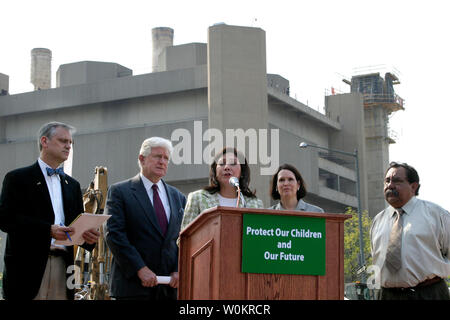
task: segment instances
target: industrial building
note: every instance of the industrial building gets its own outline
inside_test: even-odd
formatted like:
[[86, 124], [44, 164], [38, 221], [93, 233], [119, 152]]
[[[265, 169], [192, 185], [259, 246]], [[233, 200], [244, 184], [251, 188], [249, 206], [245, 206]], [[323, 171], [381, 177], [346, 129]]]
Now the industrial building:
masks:
[[8, 75], [0, 74], [0, 180], [10, 170], [31, 164], [39, 157], [35, 134], [41, 125], [49, 121], [61, 121], [78, 128], [74, 136], [72, 175], [85, 187], [89, 186], [96, 166], [107, 166], [109, 184], [134, 176], [138, 171], [137, 156], [141, 142], [149, 136], [160, 136], [174, 140], [175, 154], [165, 179], [186, 194], [207, 185], [209, 173], [208, 150], [221, 137], [226, 144], [232, 141], [245, 153], [251, 164], [251, 186], [267, 207], [271, 204], [269, 193], [270, 178], [279, 164], [290, 163], [298, 168], [306, 181], [308, 194], [305, 200], [321, 207], [327, 212], [344, 212], [347, 206], [357, 207], [355, 158], [313, 148], [299, 149], [300, 142], [352, 153], [358, 149], [361, 205], [372, 217], [385, 207], [382, 190], [384, 172], [389, 160], [389, 144], [394, 142], [388, 127], [390, 113], [403, 109], [403, 100], [396, 95], [392, 86], [400, 82], [394, 73], [373, 73], [354, 76], [348, 81], [350, 93], [325, 96], [325, 115], [289, 96], [290, 81], [279, 75], [266, 73], [266, 37], [263, 29], [219, 24], [208, 28], [208, 42], [173, 45], [174, 29], [157, 27], [152, 30], [153, 46], [152, 73], [136, 75], [128, 68], [117, 63], [90, 61], [76, 62], [59, 66], [56, 73], [56, 88], [51, 88], [51, 50], [38, 48], [32, 50], [31, 79], [36, 91], [9, 95]]

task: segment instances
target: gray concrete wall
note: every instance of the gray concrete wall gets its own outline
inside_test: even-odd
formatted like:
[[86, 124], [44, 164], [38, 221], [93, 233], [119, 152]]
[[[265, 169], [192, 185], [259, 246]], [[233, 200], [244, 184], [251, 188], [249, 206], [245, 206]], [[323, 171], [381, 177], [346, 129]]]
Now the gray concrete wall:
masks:
[[180, 92], [170, 95], [161, 95], [93, 104], [36, 113], [27, 113], [14, 116], [5, 117], [5, 139], [10, 142], [19, 142], [23, 140], [35, 139], [39, 127], [44, 123], [53, 120], [66, 122], [76, 127], [77, 133], [81, 134], [113, 131], [140, 126], [177, 122], [187, 120], [207, 118], [207, 111], [206, 90], [197, 90]]
[[[290, 131], [285, 127], [279, 127], [280, 137], [280, 148], [279, 152], [280, 156], [280, 165], [286, 163], [294, 165], [300, 172], [305, 182], [308, 194], [304, 200], [321, 207], [326, 211], [340, 213], [345, 212], [346, 206], [357, 206], [356, 197], [329, 188], [320, 181], [319, 172], [319, 168], [325, 169], [344, 177], [354, 181], [356, 180], [354, 171], [327, 160], [319, 158], [317, 151], [311, 148], [307, 149], [297, 148], [299, 141], [308, 141], [307, 137], [297, 134], [294, 130]], [[267, 192], [269, 191], [270, 179], [267, 179]]]
[[280, 92], [289, 96], [290, 89], [290, 85], [289, 80], [288, 80], [277, 74], [267, 74], [267, 84], [269, 88], [272, 88], [279, 92]]
[[[137, 155], [140, 145], [144, 139], [150, 136], [157, 135], [170, 139], [173, 131], [180, 128], [185, 128], [191, 131], [194, 140], [193, 128], [194, 121], [207, 120], [206, 94], [205, 89], [187, 92], [182, 92], [168, 96], [158, 96], [106, 103], [63, 109], [56, 113], [47, 111], [35, 114], [25, 114], [8, 118], [6, 122], [7, 139], [14, 142], [0, 144], [0, 150], [2, 162], [0, 169], [0, 179], [10, 170], [34, 162], [38, 156], [36, 137], [36, 133], [42, 124], [52, 120], [65, 122], [76, 127], [77, 131], [74, 136], [74, 160], [73, 171], [74, 175], [85, 187], [89, 183], [96, 165], [108, 166], [110, 177], [110, 182], [115, 182], [135, 174], [137, 170]], [[195, 167], [188, 170], [183, 166], [174, 167], [174, 173], [167, 178], [174, 180], [191, 179], [201, 177], [201, 169], [197, 171]], [[207, 128], [207, 121], [203, 127]]]
[[284, 129], [284, 127], [280, 127], [280, 146], [280, 165], [286, 163], [293, 165], [299, 170], [306, 184], [308, 192], [314, 194], [318, 195], [319, 190], [318, 181], [318, 165], [317, 156], [313, 153], [298, 148], [299, 140], [303, 140], [303, 137], [291, 131]]
[[320, 127], [325, 130], [329, 130], [330, 135], [334, 131], [340, 131], [342, 127], [339, 122], [315, 110], [300, 102], [281, 92], [270, 86], [267, 89], [269, 101], [269, 105], [274, 106], [279, 106], [281, 110], [285, 108], [289, 110], [295, 111], [299, 113], [301, 117], [308, 121], [312, 121], [313, 125]]
[[[356, 149], [358, 150], [360, 181], [360, 193], [362, 210], [368, 210], [368, 191], [366, 171], [366, 149], [365, 128], [364, 113], [363, 98], [360, 93], [352, 93], [329, 96], [325, 96], [325, 103], [327, 115], [332, 119], [339, 122], [342, 126], [342, 130], [334, 134], [330, 134], [328, 148], [340, 150], [351, 153]], [[342, 159], [348, 160], [348, 167], [353, 169], [355, 158], [342, 155]]]
[[6, 96], [0, 97], [0, 117], [3, 117], [31, 112], [38, 112], [89, 105], [98, 103], [115, 102], [122, 100], [156, 95], [169, 94], [185, 91], [207, 88], [207, 67], [204, 65], [191, 68], [151, 74], [146, 74], [129, 77], [117, 78], [94, 83], [71, 86], [39, 91]]
[[387, 204], [384, 199], [384, 182], [384, 174], [389, 163], [389, 145], [390, 141], [387, 128], [388, 120], [387, 111], [380, 105], [378, 106], [372, 106], [365, 109], [366, 142], [367, 166], [367, 177], [368, 187], [370, 191], [368, 199], [369, 212], [371, 216], [374, 216], [385, 208]]
[[208, 57], [209, 68], [208, 73], [209, 115], [211, 127], [220, 129], [233, 128], [267, 128], [268, 117], [267, 112], [267, 88], [265, 44], [265, 32], [261, 29], [219, 25], [209, 28]]
[[72, 63], [61, 65], [58, 69], [56, 75], [56, 86], [60, 87], [91, 83], [107, 79], [112, 79], [132, 75], [132, 70], [118, 64], [113, 63], [90, 61], [84, 61], [80, 62]]
[[[208, 88], [209, 122], [210, 128], [220, 129], [225, 135], [225, 130], [229, 128], [241, 128], [245, 131], [249, 129], [258, 131], [262, 129], [267, 130], [268, 120], [266, 61], [266, 52], [265, 33], [262, 29], [256, 28], [239, 27], [222, 24], [210, 27], [208, 31]], [[252, 175], [251, 188], [258, 190], [267, 190], [267, 177], [259, 175], [261, 167], [259, 163], [254, 165], [250, 164]], [[259, 193], [258, 195], [267, 207], [270, 201], [268, 195]], [[246, 154], [245, 150], [240, 150]]]
[[297, 145], [303, 141], [307, 141], [319, 145], [328, 145], [328, 137], [329, 133], [327, 129], [320, 126], [317, 123], [306, 118], [300, 113], [292, 108], [279, 107], [281, 106], [269, 103], [269, 123], [290, 132], [298, 137], [303, 137], [292, 141], [289, 145], [291, 151], [296, 153], [301, 152]]
[[207, 65], [207, 44], [203, 43], [191, 43], [175, 46], [165, 48], [163, 52], [159, 55], [159, 63], [161, 70], [159, 71], [167, 71], [180, 69], [191, 68], [195, 66], [203, 65]]

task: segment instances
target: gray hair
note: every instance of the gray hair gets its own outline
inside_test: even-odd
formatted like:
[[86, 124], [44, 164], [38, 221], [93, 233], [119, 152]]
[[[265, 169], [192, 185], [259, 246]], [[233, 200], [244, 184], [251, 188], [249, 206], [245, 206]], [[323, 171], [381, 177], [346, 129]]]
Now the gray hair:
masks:
[[[145, 140], [144, 140], [142, 144], [140, 149], [139, 154], [145, 157], [149, 155], [151, 152], [152, 148], [161, 147], [165, 148], [169, 153], [169, 157], [171, 157], [173, 150], [173, 146], [171, 141], [164, 138], [158, 137], [152, 137]], [[142, 168], [139, 159], [138, 160], [138, 165], [141, 170]]]
[[43, 125], [39, 130], [37, 136], [37, 142], [39, 149], [39, 151], [42, 151], [42, 145], [40, 141], [41, 138], [45, 136], [46, 137], [50, 139], [52, 138], [55, 133], [55, 130], [59, 127], [60, 127], [70, 132], [72, 136], [72, 134], [77, 130], [75, 128], [71, 126], [64, 123], [53, 121], [55, 122], [50, 122]]

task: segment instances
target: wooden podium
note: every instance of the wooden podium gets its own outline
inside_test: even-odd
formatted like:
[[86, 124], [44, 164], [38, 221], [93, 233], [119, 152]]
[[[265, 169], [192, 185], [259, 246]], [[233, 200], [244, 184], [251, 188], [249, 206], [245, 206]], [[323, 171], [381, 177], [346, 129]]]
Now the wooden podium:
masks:
[[[245, 300], [306, 299], [310, 300], [325, 299], [344, 299], [344, 220], [352, 216], [341, 214], [315, 213], [295, 211], [284, 211], [264, 209], [237, 208], [225, 207], [214, 207], [203, 212], [180, 233], [179, 274], [180, 279], [178, 294], [178, 298], [182, 300]], [[326, 240], [325, 245], [326, 258], [325, 275], [321, 276], [308, 275], [245, 273], [241, 272], [242, 256], [242, 235], [243, 215], [247, 213], [265, 215], [270, 215], [316, 217], [325, 219]]]

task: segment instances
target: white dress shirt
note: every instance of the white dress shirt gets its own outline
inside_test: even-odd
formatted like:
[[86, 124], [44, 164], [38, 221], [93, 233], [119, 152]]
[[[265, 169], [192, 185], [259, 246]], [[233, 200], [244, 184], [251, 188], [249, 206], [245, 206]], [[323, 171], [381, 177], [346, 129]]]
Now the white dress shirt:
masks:
[[237, 197], [233, 198], [228, 198], [224, 197], [219, 194], [218, 193], [219, 200], [219, 204], [220, 206], [231, 207], [236, 207], [237, 199]]
[[[158, 188], [158, 193], [162, 203], [163, 204], [167, 219], [167, 222], [171, 221], [170, 220], [170, 213], [171, 213], [169, 201], [168, 196], [163, 183], [161, 179], [156, 184]], [[152, 187], [154, 183], [148, 179], [141, 173], [140, 172], [140, 176], [148, 195], [153, 207], [153, 191]]]
[[[60, 177], [57, 173], [49, 177], [45, 168], [52, 168], [42, 160], [43, 159], [38, 158], [38, 162], [43, 174], [45, 178], [46, 183], [50, 196], [54, 214], [55, 218], [54, 220], [54, 224], [58, 225], [62, 224], [64, 226], [65, 220], [62, 195], [61, 182]], [[57, 246], [59, 245], [54, 245], [55, 239], [52, 238], [51, 246]], [[64, 248], [66, 246], [58, 246]]]
[[374, 219], [371, 228], [371, 245], [373, 260], [373, 264], [380, 268], [381, 282], [381, 287], [413, 287], [426, 280], [437, 276], [443, 278], [450, 276], [450, 213], [434, 203], [412, 197], [409, 202], [402, 207], [403, 211], [402, 248], [401, 253], [402, 267], [396, 272], [392, 274], [384, 264], [389, 237], [394, 219], [395, 209], [390, 206], [378, 214]]

